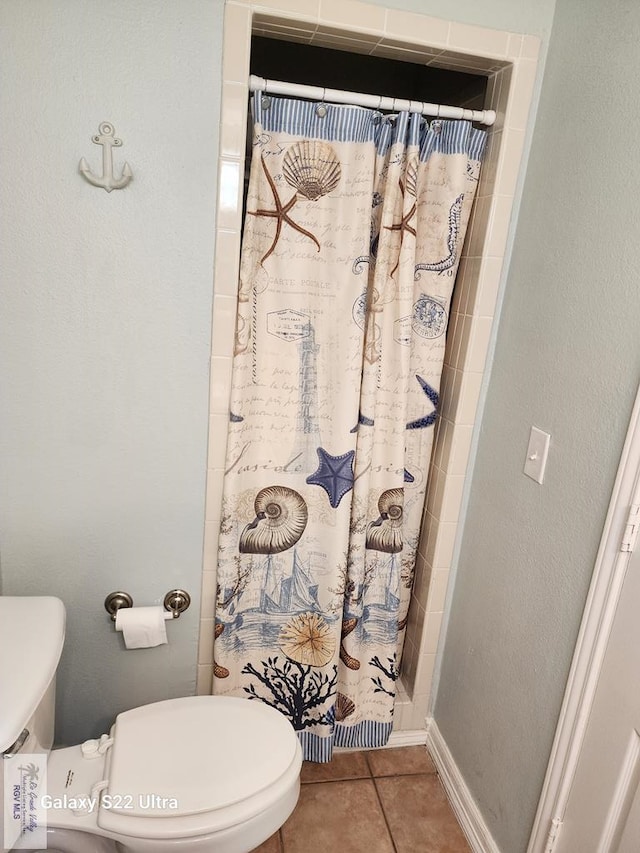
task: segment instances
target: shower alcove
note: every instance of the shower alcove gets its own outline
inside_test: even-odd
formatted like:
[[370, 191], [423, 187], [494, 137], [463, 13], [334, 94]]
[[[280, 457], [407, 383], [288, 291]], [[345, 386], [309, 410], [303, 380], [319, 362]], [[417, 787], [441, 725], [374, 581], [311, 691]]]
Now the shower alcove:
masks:
[[[205, 694], [211, 691], [217, 545], [225, 454], [242, 218], [249, 73], [291, 81], [287, 68], [296, 66], [296, 82], [497, 111], [497, 119], [490, 131], [479, 187], [461, 258], [450, 315], [441, 390], [441, 410], [436, 433], [394, 720], [393, 743], [418, 743], [426, 740], [426, 718], [461, 514], [479, 398], [502, 277], [505, 253], [537, 70], [539, 38], [482, 28], [350, 0], [230, 0], [225, 6], [220, 150], [219, 155], [207, 493], [197, 691]], [[331, 62], [309, 62], [310, 48], [331, 50]], [[388, 69], [393, 68], [385, 92], [378, 88]]]

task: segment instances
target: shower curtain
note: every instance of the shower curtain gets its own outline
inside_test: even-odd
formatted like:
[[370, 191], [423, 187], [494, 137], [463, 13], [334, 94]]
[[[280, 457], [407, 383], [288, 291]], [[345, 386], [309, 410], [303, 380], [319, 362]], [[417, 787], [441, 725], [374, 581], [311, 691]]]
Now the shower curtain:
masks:
[[379, 747], [389, 738], [437, 411], [448, 314], [457, 265], [475, 191], [486, 134], [464, 121], [427, 121], [418, 114], [383, 115], [372, 110], [256, 95], [253, 99], [254, 138], [241, 261], [231, 403], [219, 552], [214, 658], [214, 692], [261, 700], [286, 714], [298, 732], [307, 760], [328, 761], [334, 746]]

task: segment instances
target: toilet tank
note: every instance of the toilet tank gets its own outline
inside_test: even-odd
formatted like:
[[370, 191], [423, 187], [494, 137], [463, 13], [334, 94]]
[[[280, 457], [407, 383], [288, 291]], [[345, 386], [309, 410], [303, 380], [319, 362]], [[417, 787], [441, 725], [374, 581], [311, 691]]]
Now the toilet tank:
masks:
[[2, 699], [0, 714], [0, 754], [8, 751], [35, 752], [49, 752], [53, 742], [56, 671], [63, 647], [65, 628], [65, 609], [63, 603], [55, 597], [0, 596], [0, 692]]

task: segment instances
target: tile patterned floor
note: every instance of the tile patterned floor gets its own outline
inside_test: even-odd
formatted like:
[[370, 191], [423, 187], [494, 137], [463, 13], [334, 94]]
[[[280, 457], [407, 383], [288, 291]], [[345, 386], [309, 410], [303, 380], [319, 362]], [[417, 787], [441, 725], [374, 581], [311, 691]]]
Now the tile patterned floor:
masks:
[[422, 746], [335, 754], [333, 760], [327, 764], [304, 763], [301, 776], [301, 794], [295, 811], [279, 832], [262, 844], [254, 853], [324, 853], [335, 850], [345, 853], [470, 853], [470, 849], [452, 811], [428, 753]]

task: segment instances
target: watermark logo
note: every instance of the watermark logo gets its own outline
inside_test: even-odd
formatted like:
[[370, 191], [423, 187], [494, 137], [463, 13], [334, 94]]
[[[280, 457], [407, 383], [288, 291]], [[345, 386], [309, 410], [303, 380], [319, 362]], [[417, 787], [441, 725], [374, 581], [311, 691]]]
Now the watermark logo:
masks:
[[46, 789], [46, 753], [20, 753], [10, 758], [5, 757], [2, 762], [3, 768], [4, 830], [3, 844], [7, 849], [29, 850], [46, 848], [47, 840], [46, 811], [42, 803], [42, 796]]

